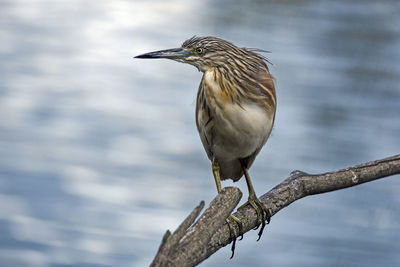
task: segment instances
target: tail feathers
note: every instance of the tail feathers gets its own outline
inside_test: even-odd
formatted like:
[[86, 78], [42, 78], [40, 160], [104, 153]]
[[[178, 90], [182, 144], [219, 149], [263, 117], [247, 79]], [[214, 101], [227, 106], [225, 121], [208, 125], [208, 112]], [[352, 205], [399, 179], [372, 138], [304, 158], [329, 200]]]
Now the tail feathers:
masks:
[[231, 179], [235, 182], [239, 180], [243, 175], [243, 172], [240, 161], [238, 160], [232, 160], [234, 161], [223, 162], [219, 162], [220, 168], [220, 172], [221, 180], [230, 179]]

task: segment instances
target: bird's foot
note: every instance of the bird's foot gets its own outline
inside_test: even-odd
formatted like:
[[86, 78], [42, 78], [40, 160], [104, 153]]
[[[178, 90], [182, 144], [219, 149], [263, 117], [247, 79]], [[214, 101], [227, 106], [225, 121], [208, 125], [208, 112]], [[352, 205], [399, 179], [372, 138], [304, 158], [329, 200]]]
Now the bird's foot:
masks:
[[256, 196], [252, 196], [250, 195], [247, 202], [240, 206], [238, 209], [239, 210], [243, 208], [248, 205], [251, 205], [256, 212], [257, 216], [257, 226], [253, 229], [258, 229], [258, 228], [261, 224], [261, 229], [259, 230], [258, 237], [257, 241], [260, 240], [262, 234], [265, 226], [266, 225], [265, 221], [267, 221], [267, 224], [269, 224], [271, 216], [271, 212], [270, 211]]
[[232, 215], [230, 215], [226, 220], [229, 228], [230, 236], [230, 237], [232, 241], [232, 246], [231, 248], [232, 254], [230, 258], [232, 259], [233, 258], [235, 249], [237, 236], [235, 230], [235, 228], [231, 225], [232, 221], [236, 222], [236, 225], [237, 223], [239, 230], [239, 234], [237, 235], [241, 238], [238, 240], [242, 240], [243, 238], [243, 226], [241, 221], [236, 216]]

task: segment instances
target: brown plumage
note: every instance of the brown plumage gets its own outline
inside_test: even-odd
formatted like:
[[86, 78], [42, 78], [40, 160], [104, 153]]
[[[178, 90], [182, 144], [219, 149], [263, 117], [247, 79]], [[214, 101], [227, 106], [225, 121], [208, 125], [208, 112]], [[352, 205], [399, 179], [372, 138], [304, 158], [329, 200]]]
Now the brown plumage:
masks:
[[[194, 65], [204, 72], [202, 80], [198, 89], [196, 111], [196, 123], [204, 147], [210, 160], [214, 159], [219, 163], [221, 180], [230, 179], [236, 181], [243, 176], [243, 167], [250, 168], [255, 158], [267, 140], [271, 131], [275, 115], [276, 100], [274, 83], [263, 57], [245, 48], [239, 48], [224, 40], [214, 37], [207, 37], [203, 38], [193, 37], [183, 43], [182, 47], [188, 49], [202, 48], [204, 55], [200, 65], [197, 61]], [[255, 105], [260, 107], [260, 112], [267, 114], [270, 120], [265, 122], [268, 129], [261, 129], [261, 132], [251, 132], [251, 128], [246, 123], [242, 123], [241, 127], [235, 127], [231, 129], [235, 133], [225, 133], [221, 127], [233, 126], [228, 120], [235, 120], [236, 113], [246, 114], [248, 105]], [[254, 150], [243, 149], [245, 153], [230, 151], [247, 138], [261, 138]], [[236, 109], [231, 115], [224, 112], [230, 108]], [[224, 139], [222, 144], [217, 144], [219, 136]], [[218, 146], [226, 147], [221, 154]], [[247, 119], [252, 124], [251, 113]], [[215, 91], [213, 87], [219, 87]]]
[[[258, 235], [261, 236], [266, 220], [269, 221], [270, 215], [268, 209], [256, 196], [248, 171], [261, 149], [269, 137], [274, 123], [276, 107], [276, 98], [273, 78], [270, 73], [264, 57], [256, 53], [257, 49], [240, 48], [225, 40], [214, 37], [192, 37], [184, 42], [181, 48], [171, 49], [153, 52], [137, 56], [137, 58], [166, 58], [193, 65], [204, 73], [198, 90], [196, 108], [196, 124], [202, 142], [208, 157], [212, 162], [212, 168], [218, 192], [221, 190], [221, 179], [231, 179], [237, 182], [244, 174], [249, 190], [248, 202], [244, 206], [249, 204], [255, 209], [259, 223], [263, 225]], [[242, 234], [241, 223], [239, 219], [232, 215], [229, 218], [237, 222], [239, 226], [239, 234]], [[236, 235], [231, 233], [234, 240]]]

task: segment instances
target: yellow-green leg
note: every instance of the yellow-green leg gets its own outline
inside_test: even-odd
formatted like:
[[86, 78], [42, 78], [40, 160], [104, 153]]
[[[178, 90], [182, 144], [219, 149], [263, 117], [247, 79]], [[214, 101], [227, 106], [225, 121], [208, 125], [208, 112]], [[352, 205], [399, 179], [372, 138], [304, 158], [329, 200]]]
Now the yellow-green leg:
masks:
[[249, 193], [248, 201], [239, 207], [238, 209], [241, 209], [249, 204], [253, 207], [256, 212], [257, 216], [258, 226], [254, 229], [257, 229], [261, 223], [261, 228], [258, 234], [258, 240], [260, 239], [264, 229], [265, 225], [265, 221], [266, 219], [269, 224], [271, 216], [269, 210], [257, 197], [249, 175], [248, 170], [247, 168], [243, 167], [243, 170], [245, 177]]
[[[229, 229], [231, 238], [233, 243], [232, 244], [231, 252], [232, 251], [231, 259], [234, 255], [234, 253], [236, 241], [236, 234], [233, 227], [231, 225], [231, 221], [235, 221], [237, 224], [239, 228], [239, 235], [241, 240], [243, 237], [243, 226], [241, 222], [236, 216], [232, 215], [231, 215], [226, 219]], [[220, 168], [218, 163], [214, 158], [212, 161], [212, 169], [218, 193], [220, 193], [222, 189], [221, 186], [220, 172]]]
[[215, 181], [217, 189], [217, 192], [220, 193], [221, 191], [221, 187], [220, 172], [220, 168], [218, 163], [214, 158], [212, 161], [212, 168], [213, 174]]

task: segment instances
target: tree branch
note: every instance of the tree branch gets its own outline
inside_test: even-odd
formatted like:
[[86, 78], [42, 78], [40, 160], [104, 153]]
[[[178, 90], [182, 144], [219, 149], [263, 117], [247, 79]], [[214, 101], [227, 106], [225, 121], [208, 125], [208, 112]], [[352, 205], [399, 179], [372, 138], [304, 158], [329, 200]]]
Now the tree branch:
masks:
[[172, 235], [168, 230], [164, 236], [158, 252], [155, 258], [150, 266], [193, 266], [197, 264], [197, 259], [207, 257], [205, 247], [215, 233], [224, 223], [226, 219], [237, 205], [242, 195], [241, 191], [235, 187], [225, 187], [214, 199], [196, 223], [190, 227], [204, 206], [204, 201], [201, 202], [184, 221]]
[[[151, 266], [195, 266], [232, 241], [228, 225], [225, 221], [241, 198], [241, 191], [234, 187], [227, 187], [221, 191], [196, 223], [189, 228], [204, 205], [204, 203], [197, 207], [172, 236], [167, 232], [164, 237], [158, 253]], [[307, 196], [324, 193], [357, 185], [400, 173], [400, 155], [362, 164], [333, 172], [312, 175], [301, 171], [293, 171], [288, 178], [259, 198], [270, 210], [272, 216], [295, 201]], [[244, 233], [257, 226], [257, 215], [251, 207], [247, 206], [233, 214], [242, 221]], [[236, 224], [230, 224], [236, 234], [240, 233]], [[173, 245], [165, 245], [169, 240], [174, 240]]]

